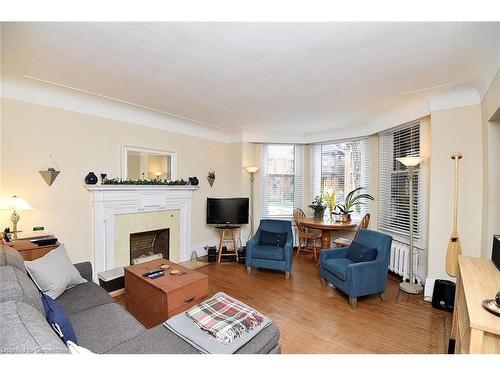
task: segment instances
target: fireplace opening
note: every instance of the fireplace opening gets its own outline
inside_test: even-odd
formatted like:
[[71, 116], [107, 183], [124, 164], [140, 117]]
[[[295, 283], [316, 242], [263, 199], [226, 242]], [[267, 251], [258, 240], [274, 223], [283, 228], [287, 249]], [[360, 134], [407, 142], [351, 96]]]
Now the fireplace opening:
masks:
[[130, 265], [141, 263], [159, 258], [169, 259], [169, 228], [130, 234]]

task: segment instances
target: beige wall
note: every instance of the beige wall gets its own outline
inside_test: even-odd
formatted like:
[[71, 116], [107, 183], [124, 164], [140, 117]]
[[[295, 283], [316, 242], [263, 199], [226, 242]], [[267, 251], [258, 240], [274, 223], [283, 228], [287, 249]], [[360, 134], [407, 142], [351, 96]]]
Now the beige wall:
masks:
[[450, 155], [457, 151], [462, 153], [463, 158], [460, 162], [459, 183], [459, 198], [458, 231], [462, 247], [462, 254], [469, 256], [480, 256], [481, 250], [481, 243], [483, 184], [482, 135], [481, 128], [481, 106], [477, 105], [431, 112], [431, 144], [429, 214], [428, 277], [433, 279], [438, 278], [451, 278], [446, 274], [445, 265], [445, 260], [448, 241], [452, 228], [453, 180], [454, 165]]
[[500, 168], [498, 167], [500, 158], [500, 118], [499, 114], [500, 108], [500, 71], [499, 71], [483, 100], [482, 105], [482, 125], [484, 144], [483, 159], [487, 173], [484, 179], [483, 193], [485, 197], [483, 204], [483, 233], [483, 243], [481, 256], [491, 258], [492, 238], [493, 234], [500, 234]]
[[[223, 143], [171, 133], [160, 130], [48, 107], [10, 100], [2, 99], [1, 154], [1, 170], [4, 177], [1, 184], [0, 199], [16, 194], [28, 200], [36, 209], [32, 211], [21, 213], [20, 229], [29, 230], [35, 225], [44, 225], [48, 231], [52, 232], [66, 244], [72, 260], [76, 262], [91, 259], [93, 255], [90, 193], [83, 187], [85, 175], [90, 171], [108, 173], [108, 177], [120, 177], [121, 149], [123, 144], [177, 152], [178, 178], [197, 176], [200, 181], [200, 189], [194, 192], [192, 223], [192, 240], [194, 248], [199, 249], [208, 241], [216, 242], [217, 234], [211, 227], [205, 225], [206, 196], [227, 196], [229, 188], [230, 165], [226, 162], [233, 157]], [[62, 171], [52, 186], [48, 187], [37, 171], [51, 167], [50, 152]], [[205, 178], [210, 168], [216, 170], [217, 177], [212, 189]], [[0, 218], [2, 227], [11, 225], [8, 212], [3, 212]]]

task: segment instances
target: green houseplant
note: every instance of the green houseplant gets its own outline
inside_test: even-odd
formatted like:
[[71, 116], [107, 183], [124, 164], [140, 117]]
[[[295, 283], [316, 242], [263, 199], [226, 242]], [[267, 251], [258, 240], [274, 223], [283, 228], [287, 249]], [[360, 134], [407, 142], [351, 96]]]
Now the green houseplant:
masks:
[[320, 196], [316, 196], [309, 206], [314, 212], [314, 218], [322, 218], [324, 214], [324, 212], [327, 206], [326, 205], [323, 201], [322, 197]]
[[365, 187], [359, 187], [349, 192], [346, 196], [344, 202], [339, 203], [335, 206], [338, 211], [338, 215], [339, 213], [342, 217], [342, 221], [347, 222], [351, 221], [350, 213], [353, 212], [354, 208], [358, 207], [362, 204], [366, 204], [361, 201], [365, 199], [374, 200], [374, 198], [369, 194], [359, 192]]

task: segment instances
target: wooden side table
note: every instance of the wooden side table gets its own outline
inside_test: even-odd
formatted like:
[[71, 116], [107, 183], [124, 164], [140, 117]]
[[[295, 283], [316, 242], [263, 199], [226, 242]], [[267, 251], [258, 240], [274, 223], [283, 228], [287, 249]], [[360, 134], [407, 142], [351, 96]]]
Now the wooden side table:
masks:
[[[236, 237], [236, 233], [240, 227], [229, 226], [227, 227], [215, 227], [219, 231], [220, 237], [218, 252], [219, 252], [218, 257], [218, 263], [221, 263], [221, 256], [236, 256], [236, 260], [238, 263], [238, 253]], [[222, 255], [222, 250], [224, 243], [229, 243], [232, 242], [233, 248], [233, 252], [228, 252]], [[226, 236], [227, 233], [230, 236]]]
[[10, 242], [6, 242], [5, 245], [10, 247], [18, 251], [23, 257], [25, 261], [31, 261], [42, 257], [48, 253], [52, 250], [60, 246], [59, 242], [49, 245], [39, 246], [31, 242], [30, 239], [19, 239]]

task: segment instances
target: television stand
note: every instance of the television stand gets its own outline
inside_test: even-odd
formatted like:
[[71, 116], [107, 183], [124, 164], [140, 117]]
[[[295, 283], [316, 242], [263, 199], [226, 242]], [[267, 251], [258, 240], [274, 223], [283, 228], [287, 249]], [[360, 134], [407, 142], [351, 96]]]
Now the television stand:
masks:
[[[237, 247], [236, 234], [237, 230], [239, 230], [240, 226], [217, 226], [216, 228], [219, 232], [220, 238], [218, 252], [218, 258], [217, 262], [220, 263], [222, 256], [236, 256], [236, 262], [238, 262], [238, 251]], [[224, 254], [222, 252], [223, 244], [232, 242], [233, 246], [233, 252], [228, 252]]]
[[227, 230], [234, 229], [239, 229], [240, 227], [240, 226], [224, 225], [219, 225], [215, 227], [215, 228], [219, 230], [223, 229]]

